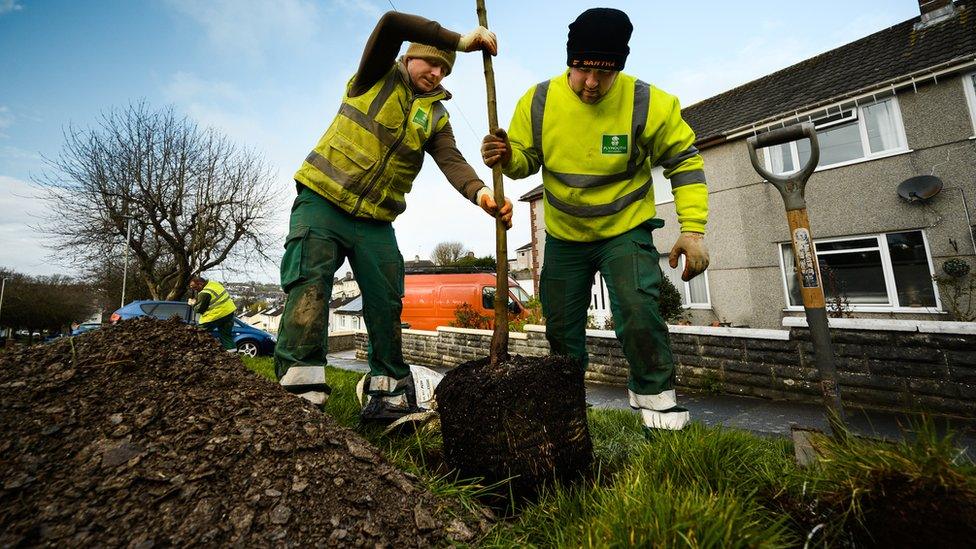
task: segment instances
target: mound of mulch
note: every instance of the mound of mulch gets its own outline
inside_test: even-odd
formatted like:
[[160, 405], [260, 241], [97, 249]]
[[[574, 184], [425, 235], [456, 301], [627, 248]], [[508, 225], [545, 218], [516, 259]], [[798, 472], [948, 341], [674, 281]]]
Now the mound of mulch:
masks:
[[527, 357], [514, 355], [492, 368], [488, 358], [467, 362], [448, 372], [435, 390], [441, 424], [445, 462], [456, 470], [462, 479], [482, 478], [487, 485], [513, 478], [503, 489], [505, 497], [512, 493], [518, 500], [535, 497], [543, 485], [553, 481], [570, 482], [590, 473], [593, 456], [586, 414], [584, 371], [576, 361], [559, 356]]
[[181, 322], [135, 319], [73, 338], [0, 355], [0, 547], [25, 545], [118, 546], [136, 547], [208, 545], [273, 546], [434, 546], [475, 539], [487, 526], [474, 520], [455, 518], [455, 509], [417, 486], [416, 480], [393, 467], [369, 443], [310, 404], [247, 370], [236, 356], [222, 352], [213, 337]]

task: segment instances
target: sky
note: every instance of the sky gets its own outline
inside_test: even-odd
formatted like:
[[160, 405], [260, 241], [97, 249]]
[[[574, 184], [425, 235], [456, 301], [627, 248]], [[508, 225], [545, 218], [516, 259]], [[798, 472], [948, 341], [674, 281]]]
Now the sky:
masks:
[[[293, 173], [330, 123], [340, 103], [343, 87], [358, 65], [363, 46], [380, 15], [392, 9], [431, 18], [462, 34], [478, 25], [474, 1], [342, 0], [109, 0], [89, 2], [46, 0], [0, 0], [0, 266], [35, 275], [76, 274], [37, 226], [45, 211], [34, 181], [52, 172], [45, 159], [56, 158], [64, 143], [64, 129], [92, 127], [102, 113], [143, 100], [156, 109], [169, 106], [264, 156], [274, 169], [274, 188], [278, 204], [271, 228], [272, 258], [280, 257], [294, 193]], [[494, 63], [500, 125], [506, 128], [518, 98], [532, 85], [565, 71], [567, 25], [586, 8], [610, 6], [627, 12], [635, 28], [625, 71], [678, 96], [684, 107], [918, 15], [918, 0], [719, 1], [679, 2], [657, 1], [487, 1], [489, 27], [498, 34], [500, 52]], [[457, 193], [429, 158], [407, 198], [408, 210], [393, 223], [404, 259], [427, 259], [437, 242], [457, 240], [480, 256], [495, 254], [494, 220]], [[480, 54], [459, 54], [452, 74], [442, 83], [455, 97], [446, 104], [461, 152], [489, 185], [492, 173], [481, 163], [478, 148], [487, 126], [485, 82]], [[528, 204], [516, 199], [542, 181], [538, 175], [520, 181], [504, 180], [506, 194], [515, 202], [514, 227], [508, 233], [508, 254], [530, 241]], [[277, 281], [278, 264], [237, 265], [237, 271], [209, 273], [225, 280]]]

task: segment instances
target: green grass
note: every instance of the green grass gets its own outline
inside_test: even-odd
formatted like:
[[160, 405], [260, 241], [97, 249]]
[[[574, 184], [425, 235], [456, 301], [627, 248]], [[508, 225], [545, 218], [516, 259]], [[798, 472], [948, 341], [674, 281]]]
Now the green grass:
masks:
[[[898, 444], [877, 443], [849, 437], [840, 441], [825, 439], [818, 444], [824, 458], [816, 465], [803, 470], [794, 464], [792, 443], [784, 438], [762, 438], [743, 431], [694, 424], [681, 432], [658, 432], [645, 437], [636, 414], [623, 410], [590, 410], [588, 416], [594, 448], [595, 473], [592, 481], [570, 487], [553, 486], [536, 503], [523, 507], [516, 516], [498, 522], [479, 545], [494, 547], [615, 547], [619, 546], [690, 547], [802, 547], [814, 525], [825, 523], [810, 542], [813, 547], [848, 539], [861, 518], [863, 496], [877, 491], [876, 480], [897, 473], [915, 482], [929, 482], [953, 488], [969, 497], [976, 492], [976, 468], [958, 452], [950, 436], [937, 435], [930, 420], [916, 425], [914, 439]], [[430, 491], [476, 513], [479, 494], [488, 489], [474, 482], [457, 481], [441, 461], [441, 438], [436, 421], [409, 435], [384, 436], [379, 429], [358, 426], [358, 404], [353, 393], [360, 374], [329, 368], [326, 374], [333, 391], [325, 410], [342, 424], [357, 430], [384, 451], [390, 462], [417, 476]], [[248, 367], [273, 381], [274, 377], [270, 358], [243, 359]]]

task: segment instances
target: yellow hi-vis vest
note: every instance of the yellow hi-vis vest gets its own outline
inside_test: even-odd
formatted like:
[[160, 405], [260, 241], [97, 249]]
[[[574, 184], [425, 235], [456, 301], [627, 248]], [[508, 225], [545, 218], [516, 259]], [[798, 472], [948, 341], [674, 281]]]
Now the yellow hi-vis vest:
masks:
[[208, 281], [204, 288], [200, 292], [201, 295], [205, 293], [210, 295], [210, 302], [206, 311], [201, 315], [200, 322], [201, 324], [213, 321], [224, 317], [236, 311], [236, 306], [225, 289], [220, 283], [213, 281]]
[[311, 189], [354, 216], [391, 222], [406, 209], [405, 194], [409, 192], [424, 160], [424, 145], [430, 136], [444, 127], [448, 120], [447, 112], [439, 101], [450, 99], [450, 94], [441, 87], [425, 94], [415, 95], [405, 68], [399, 61], [369, 91], [356, 97], [349, 97], [350, 81], [339, 111], [330, 126], [294, 176], [295, 180]]
[[545, 226], [548, 233], [559, 239], [582, 242], [599, 240], [619, 235], [654, 217], [656, 212], [651, 172], [652, 166], [661, 165], [670, 182], [682, 231], [703, 233], [707, 217], [707, 193], [702, 159], [694, 145], [695, 134], [682, 118], [676, 98], [627, 74], [619, 73], [609, 92], [596, 104], [584, 104], [567, 83], [567, 72], [530, 89], [519, 102], [509, 129], [513, 154], [504, 174], [516, 179], [526, 177], [543, 168]]

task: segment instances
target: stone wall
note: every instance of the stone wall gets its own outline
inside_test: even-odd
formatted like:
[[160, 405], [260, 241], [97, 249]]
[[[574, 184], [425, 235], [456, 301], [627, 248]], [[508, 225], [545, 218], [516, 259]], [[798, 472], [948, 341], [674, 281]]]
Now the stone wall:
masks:
[[[917, 411], [976, 417], [976, 323], [850, 319], [831, 319], [831, 333], [844, 404], [886, 410]], [[786, 318], [783, 330], [671, 326], [672, 349], [677, 366], [677, 386], [699, 391], [808, 402], [821, 402], [820, 391], [808, 329], [803, 318]], [[450, 367], [487, 355], [492, 331], [441, 327], [436, 331], [403, 330], [403, 352], [408, 363]], [[587, 343], [591, 363], [586, 377], [593, 382], [626, 385], [628, 366], [613, 331], [587, 330]], [[543, 326], [527, 326], [524, 333], [510, 333], [509, 351], [514, 354], [540, 356], [549, 353]], [[357, 355], [365, 359], [366, 332], [356, 333]]]
[[336, 352], [352, 350], [357, 348], [357, 332], [353, 331], [347, 331], [343, 332], [333, 332], [328, 335], [328, 348], [330, 352]]

